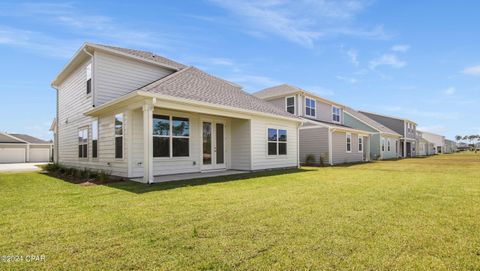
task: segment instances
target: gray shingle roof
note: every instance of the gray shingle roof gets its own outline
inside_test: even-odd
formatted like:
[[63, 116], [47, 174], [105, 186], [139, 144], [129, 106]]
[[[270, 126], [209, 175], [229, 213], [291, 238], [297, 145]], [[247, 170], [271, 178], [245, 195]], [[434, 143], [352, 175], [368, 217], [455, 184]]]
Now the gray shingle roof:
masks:
[[363, 114], [351, 108], [347, 107], [344, 108], [344, 109], [346, 113], [347, 113], [358, 119], [359, 119], [376, 130], [383, 133], [393, 134], [396, 135], [401, 136], [401, 135], [387, 127], [370, 118]]
[[277, 115], [285, 117], [296, 118], [295, 116], [271, 104], [243, 91], [239, 86], [208, 74], [194, 67], [189, 67], [165, 77], [137, 90], [192, 100], [241, 109], [248, 110]]
[[32, 144], [47, 144], [52, 143], [29, 135], [23, 134], [9, 134], [17, 138]]
[[301, 89], [287, 84], [281, 84], [281, 85], [270, 87], [251, 94], [258, 98], [265, 99], [270, 97], [281, 96], [296, 93], [304, 90]]
[[136, 50], [118, 47], [107, 45], [97, 44], [93, 44], [100, 47], [104, 47], [109, 49], [114, 50], [134, 56], [146, 59], [147, 60], [154, 61], [160, 64], [163, 64], [174, 68], [178, 70], [180, 70], [187, 67], [187, 66], [182, 64], [166, 58], [147, 51]]

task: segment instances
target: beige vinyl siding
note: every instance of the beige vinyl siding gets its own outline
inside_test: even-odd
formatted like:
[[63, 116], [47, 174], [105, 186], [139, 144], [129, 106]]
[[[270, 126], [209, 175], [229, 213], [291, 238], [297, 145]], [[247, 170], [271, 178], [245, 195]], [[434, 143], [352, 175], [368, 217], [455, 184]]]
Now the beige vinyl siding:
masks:
[[320, 157], [322, 156], [324, 160], [324, 164], [329, 164], [329, 155], [328, 128], [322, 127], [318, 128], [306, 129], [301, 129], [299, 132], [300, 158], [300, 162], [304, 163], [307, 156], [311, 154], [314, 155], [316, 163], [320, 163]]
[[[127, 177], [127, 167], [125, 162], [128, 157], [127, 149], [124, 147], [124, 159], [119, 160], [114, 158], [114, 115], [99, 118], [98, 159], [91, 159], [92, 148], [91, 139], [92, 139], [91, 128], [91, 124], [94, 118], [86, 117], [83, 113], [92, 108], [92, 96], [86, 94], [86, 67], [90, 60], [81, 65], [66, 78], [58, 88], [58, 107], [59, 112], [58, 121], [58, 145], [59, 149], [58, 162], [64, 165], [79, 168], [88, 168], [107, 171], [113, 175]], [[88, 158], [78, 158], [78, 130], [83, 127], [87, 127], [89, 132], [88, 153]], [[125, 129], [128, 129], [128, 118], [125, 116]], [[127, 132], [124, 136], [127, 137]]]
[[94, 91], [96, 98], [96, 106], [112, 100], [166, 76], [172, 72], [171, 70], [155, 65], [107, 53], [97, 51], [95, 52], [94, 69]]
[[352, 133], [352, 142], [351, 153], [346, 152], [346, 132], [332, 132], [332, 154], [333, 164], [339, 164], [359, 162], [363, 161], [363, 153], [358, 152], [358, 135]]
[[251, 170], [251, 147], [250, 149], [251, 140], [250, 133], [251, 129], [250, 124], [250, 120], [236, 119], [232, 119], [231, 124], [231, 136], [232, 134], [231, 143], [231, 168], [238, 170]]
[[[298, 163], [297, 150], [297, 123], [292, 121], [281, 121], [271, 118], [255, 117], [251, 120], [252, 156], [252, 170], [258, 170], [274, 168], [296, 167]], [[267, 149], [267, 129], [270, 128], [283, 129], [287, 130], [287, 155], [285, 155], [274, 157], [268, 156]]]

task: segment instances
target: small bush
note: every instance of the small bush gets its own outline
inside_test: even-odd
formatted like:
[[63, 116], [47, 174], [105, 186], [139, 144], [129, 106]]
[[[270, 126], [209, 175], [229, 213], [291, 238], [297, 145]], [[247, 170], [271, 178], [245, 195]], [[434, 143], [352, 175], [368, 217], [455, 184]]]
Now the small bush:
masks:
[[108, 172], [102, 170], [98, 172], [97, 180], [101, 182], [105, 181], [109, 179], [110, 175]]
[[325, 166], [326, 156], [325, 158], [326, 154], [324, 153], [322, 153], [319, 158], [320, 162], [321, 167], [322, 166]]
[[308, 154], [306, 157], [305, 161], [306, 165], [313, 165], [316, 161], [315, 156], [312, 154]]

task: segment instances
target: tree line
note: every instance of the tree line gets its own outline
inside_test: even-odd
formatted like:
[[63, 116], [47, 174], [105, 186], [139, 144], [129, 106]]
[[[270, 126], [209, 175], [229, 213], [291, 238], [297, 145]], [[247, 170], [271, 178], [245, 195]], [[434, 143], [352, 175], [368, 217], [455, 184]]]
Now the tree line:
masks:
[[464, 135], [466, 136], [457, 135], [455, 138], [457, 142], [463, 141], [467, 141], [471, 143], [470, 144], [480, 143], [480, 135]]

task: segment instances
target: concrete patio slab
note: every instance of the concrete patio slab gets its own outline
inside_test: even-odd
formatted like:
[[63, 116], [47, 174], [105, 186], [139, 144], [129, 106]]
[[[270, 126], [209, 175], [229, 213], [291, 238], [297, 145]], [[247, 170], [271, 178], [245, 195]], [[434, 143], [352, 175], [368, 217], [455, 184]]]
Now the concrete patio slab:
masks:
[[0, 171], [1, 173], [10, 172], [21, 172], [36, 171], [41, 170], [40, 168], [35, 165], [43, 165], [48, 163], [9, 163], [7, 164], [0, 164]]
[[[174, 181], [180, 181], [196, 179], [208, 178], [233, 175], [249, 173], [251, 171], [229, 170], [224, 170], [220, 171], [210, 171], [204, 172], [188, 173], [184, 173], [168, 175], [162, 175], [154, 177], [154, 183], [158, 183]], [[141, 182], [143, 183], [143, 178], [133, 178], [132, 181]]]

